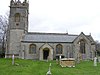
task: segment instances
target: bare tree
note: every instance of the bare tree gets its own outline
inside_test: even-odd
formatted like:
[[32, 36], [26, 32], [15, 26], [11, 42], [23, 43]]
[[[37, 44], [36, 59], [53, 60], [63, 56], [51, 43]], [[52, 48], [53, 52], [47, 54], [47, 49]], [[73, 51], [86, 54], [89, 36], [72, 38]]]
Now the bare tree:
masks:
[[97, 55], [100, 56], [100, 42], [98, 41], [96, 41], [96, 47]]
[[5, 53], [5, 50], [6, 38], [8, 25], [8, 15], [2, 16], [1, 14], [0, 17], [0, 33], [4, 34], [2, 36], [2, 50], [1, 48], [2, 52], [1, 50], [2, 54], [1, 52], [1, 57], [4, 57]]

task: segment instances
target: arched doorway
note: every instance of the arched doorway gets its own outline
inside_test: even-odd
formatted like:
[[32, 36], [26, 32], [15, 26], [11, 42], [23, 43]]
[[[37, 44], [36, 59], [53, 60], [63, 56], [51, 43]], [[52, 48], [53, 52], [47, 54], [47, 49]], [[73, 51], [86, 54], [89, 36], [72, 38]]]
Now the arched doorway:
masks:
[[46, 60], [48, 59], [49, 53], [49, 48], [44, 48], [43, 51], [43, 59]]

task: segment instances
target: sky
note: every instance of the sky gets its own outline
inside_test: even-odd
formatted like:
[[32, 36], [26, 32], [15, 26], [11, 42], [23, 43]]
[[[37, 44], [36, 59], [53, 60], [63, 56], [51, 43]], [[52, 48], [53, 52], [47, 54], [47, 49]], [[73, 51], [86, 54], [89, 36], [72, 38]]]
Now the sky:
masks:
[[[68, 32], [70, 34], [80, 34], [82, 32], [87, 35], [91, 35], [90, 34], [93, 36], [94, 40], [96, 40], [100, 41], [100, 26], [99, 28], [100, 22], [100, 0], [29, 0], [29, 31], [34, 32], [38, 32], [55, 33], [66, 33]], [[5, 15], [9, 10], [10, 0], [2, 0], [2, 2], [0, 2], [0, 15]], [[22, 2], [25, 0], [21, 0]]]

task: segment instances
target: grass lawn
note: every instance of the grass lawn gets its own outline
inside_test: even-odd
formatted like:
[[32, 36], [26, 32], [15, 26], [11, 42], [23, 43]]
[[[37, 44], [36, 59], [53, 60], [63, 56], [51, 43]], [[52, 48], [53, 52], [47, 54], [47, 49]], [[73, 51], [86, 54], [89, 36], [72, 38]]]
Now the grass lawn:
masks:
[[98, 63], [98, 66], [94, 67], [93, 65], [93, 61], [86, 61], [82, 62], [79, 64], [77, 64], [75, 68], [69, 68], [65, 67], [67, 68], [62, 68], [60, 65], [56, 64], [56, 61], [51, 61], [47, 62], [43, 61], [24, 60], [20, 59], [15, 59], [15, 63], [17, 63], [20, 65], [12, 65], [12, 60], [10, 59], [0, 59], [0, 75], [46, 75], [47, 70], [48, 72], [49, 64], [52, 63], [51, 68], [52, 75], [100, 75], [100, 63]]

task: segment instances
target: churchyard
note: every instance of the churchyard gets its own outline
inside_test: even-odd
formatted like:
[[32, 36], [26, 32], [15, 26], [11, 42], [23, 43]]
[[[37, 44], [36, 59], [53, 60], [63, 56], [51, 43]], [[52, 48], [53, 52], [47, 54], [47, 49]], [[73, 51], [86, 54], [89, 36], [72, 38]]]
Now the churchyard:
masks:
[[49, 68], [50, 62], [51, 64], [51, 68], [50, 68], [52, 75], [100, 75], [100, 63], [98, 62], [97, 61], [97, 66], [94, 66], [94, 65], [93, 61], [80, 61], [80, 63], [75, 65], [75, 67], [69, 67], [71, 68], [67, 67], [62, 67], [58, 64], [57, 64], [55, 60], [51, 61], [47, 61], [49, 62], [45, 61], [32, 60], [28, 60], [16, 59], [15, 60], [14, 59], [15, 63], [16, 64], [12, 65], [12, 59], [0, 59], [0, 75], [46, 75], [47, 72]]

